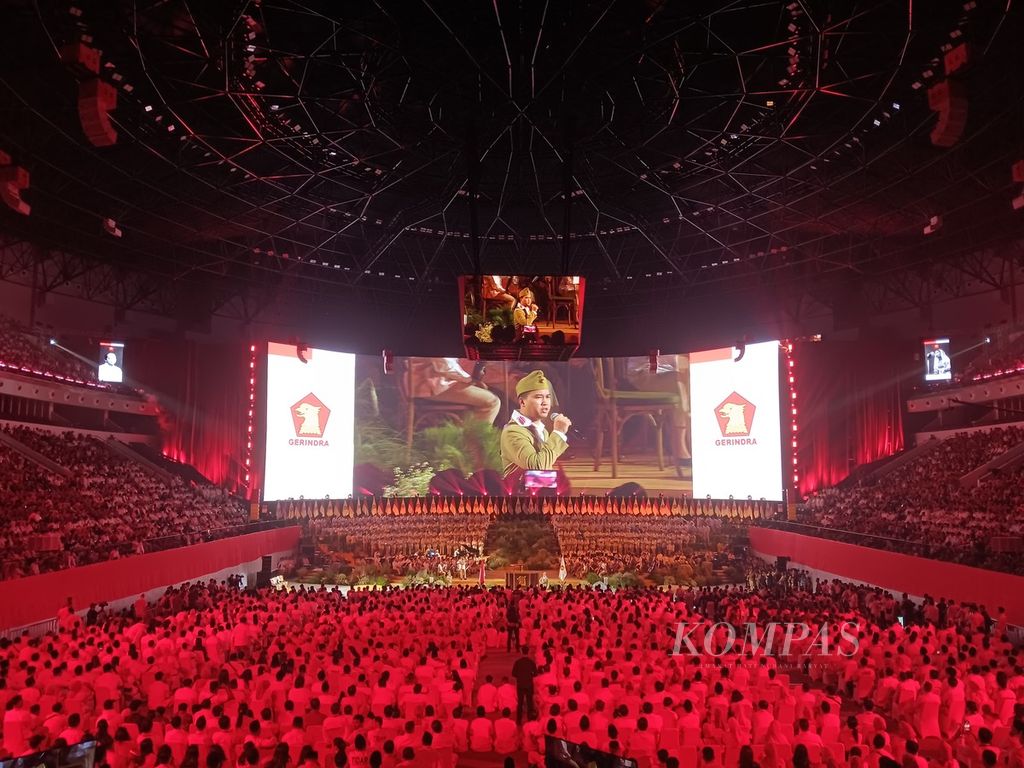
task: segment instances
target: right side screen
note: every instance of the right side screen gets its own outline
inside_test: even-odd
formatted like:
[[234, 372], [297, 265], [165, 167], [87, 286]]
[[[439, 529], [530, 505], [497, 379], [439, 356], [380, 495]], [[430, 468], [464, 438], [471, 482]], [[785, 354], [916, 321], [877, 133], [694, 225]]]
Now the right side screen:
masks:
[[729, 347], [690, 354], [691, 411], [693, 479], [693, 498], [727, 498], [783, 501], [782, 463], [779, 385], [779, 341], [746, 344], [744, 349]]

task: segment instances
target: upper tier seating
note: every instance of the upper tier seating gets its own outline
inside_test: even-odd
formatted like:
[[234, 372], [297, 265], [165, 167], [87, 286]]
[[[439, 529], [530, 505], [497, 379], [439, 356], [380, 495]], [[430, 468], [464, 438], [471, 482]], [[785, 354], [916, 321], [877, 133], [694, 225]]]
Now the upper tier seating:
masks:
[[245, 505], [214, 486], [193, 486], [175, 477], [169, 486], [138, 465], [105, 448], [97, 439], [66, 433], [59, 435], [19, 426], [7, 431], [17, 440], [72, 472], [70, 479], [52, 476], [8, 447], [0, 446], [0, 499], [6, 512], [0, 525], [0, 554], [3, 558], [2, 577], [11, 578], [201, 541], [227, 534], [226, 529], [246, 523]]
[[873, 484], [865, 484], [846, 490], [827, 490], [809, 500], [810, 522], [825, 527], [884, 538], [857, 540], [861, 543], [944, 560], [1020, 573], [1024, 571], [1024, 557], [994, 551], [989, 542], [994, 536], [1018, 537], [1024, 535], [1024, 474], [1018, 469], [995, 475], [978, 487], [962, 488], [958, 479], [1024, 440], [1024, 430], [1014, 427], [954, 436], [920, 458], [886, 475]]
[[69, 380], [76, 383], [97, 383], [96, 368], [68, 354], [55, 349], [44, 339], [33, 333], [10, 318], [0, 315], [0, 363], [4, 364], [7, 370], [34, 375], [41, 375]]

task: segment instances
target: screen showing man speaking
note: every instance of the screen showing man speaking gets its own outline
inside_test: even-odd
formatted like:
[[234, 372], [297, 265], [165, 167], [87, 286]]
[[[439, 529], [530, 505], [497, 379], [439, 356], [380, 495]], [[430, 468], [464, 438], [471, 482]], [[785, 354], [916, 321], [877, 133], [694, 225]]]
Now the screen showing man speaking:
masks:
[[97, 369], [97, 378], [100, 382], [111, 383], [122, 383], [124, 379], [124, 342], [100, 342], [99, 355], [100, 360]]
[[354, 393], [355, 355], [271, 342], [268, 347], [267, 382], [266, 449], [264, 499], [269, 501], [292, 498], [346, 498], [353, 491]]
[[730, 347], [690, 354], [692, 454], [693, 458], [693, 498], [724, 499], [728, 498], [782, 501], [782, 466], [779, 388], [779, 341], [747, 344], [743, 350]]
[[925, 363], [925, 380], [929, 382], [936, 381], [950, 381], [952, 377], [952, 360], [950, 352], [950, 338], [937, 338], [922, 342], [924, 346], [923, 356]]

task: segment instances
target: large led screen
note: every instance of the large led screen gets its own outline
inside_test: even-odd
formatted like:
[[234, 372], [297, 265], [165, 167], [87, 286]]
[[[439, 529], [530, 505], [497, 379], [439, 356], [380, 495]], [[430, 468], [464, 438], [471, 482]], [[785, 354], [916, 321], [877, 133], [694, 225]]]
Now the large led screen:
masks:
[[[386, 373], [380, 357], [359, 356], [356, 365], [356, 412], [355, 493], [390, 496], [514, 494], [637, 494], [682, 496], [690, 492], [689, 367], [686, 354], [565, 360], [561, 361], [516, 360], [486, 362], [467, 358], [395, 357], [391, 371]], [[563, 414], [572, 422], [563, 439], [555, 414]], [[545, 399], [540, 409], [531, 394], [540, 391]]]
[[923, 341], [923, 357], [925, 364], [925, 378], [926, 382], [941, 381], [950, 381], [952, 377], [952, 359], [950, 353], [950, 338], [937, 338]]
[[111, 383], [122, 383], [124, 378], [124, 342], [101, 342], [99, 352], [100, 361], [97, 367], [97, 378], [100, 382]]
[[293, 498], [345, 498], [352, 493], [353, 483], [355, 355], [284, 344], [270, 343], [268, 347], [267, 378], [266, 447], [264, 485], [264, 499], [269, 501]]
[[585, 290], [585, 279], [578, 276], [506, 275], [484, 275], [460, 277], [464, 345], [468, 358], [476, 360], [568, 360], [579, 345], [582, 331]]
[[746, 345], [744, 349], [724, 348], [690, 354], [691, 416], [693, 467], [693, 494], [695, 498], [727, 498], [781, 501], [783, 484], [780, 424], [779, 375], [779, 342], [773, 341]]

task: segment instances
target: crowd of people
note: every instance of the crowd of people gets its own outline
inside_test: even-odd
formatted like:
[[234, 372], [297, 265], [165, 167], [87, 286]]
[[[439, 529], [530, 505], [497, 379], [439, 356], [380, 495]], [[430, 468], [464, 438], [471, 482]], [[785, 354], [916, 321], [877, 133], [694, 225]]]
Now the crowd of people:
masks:
[[[729, 555], [721, 551], [736, 537], [745, 534], [744, 521], [731, 518], [697, 517], [654, 517], [639, 527], [633, 515], [609, 513], [603, 515], [570, 513], [547, 516], [525, 513], [506, 515], [506, 535], [516, 537], [525, 521], [550, 520], [555, 536], [547, 569], [554, 569], [565, 563], [567, 576], [576, 579], [592, 575], [601, 578], [628, 572], [644, 578], [671, 573], [689, 583], [700, 575], [706, 582], [714, 570], [730, 563]], [[328, 559], [341, 557], [350, 561], [346, 565], [375, 566], [396, 577], [426, 572], [454, 579], [477, 578], [478, 557], [494, 555], [494, 546], [504, 551], [506, 542], [489, 540], [489, 532], [498, 516], [458, 512], [440, 513], [327, 517], [306, 520], [306, 530]]]
[[[306, 522], [306, 532], [319, 550], [318, 560], [333, 564], [344, 571], [391, 578], [422, 576], [441, 581], [476, 579], [479, 562], [483, 555], [486, 532], [493, 517], [470, 513], [426, 514], [422, 513], [385, 518], [376, 516], [320, 518]], [[296, 573], [313, 562], [303, 561], [296, 564]]]
[[711, 571], [715, 566], [714, 559], [718, 549], [724, 547], [732, 537], [743, 533], [744, 525], [729, 518], [697, 517], [656, 517], [638, 527], [634, 516], [619, 514], [591, 515], [583, 514], [565, 514], [551, 517], [568, 575], [577, 578], [592, 574], [602, 577], [618, 573], [634, 573], [641, 576], [649, 576], [657, 572], [674, 569], [692, 577], [702, 570]]
[[829, 489], [808, 501], [809, 522], [824, 528], [818, 534], [953, 562], [1024, 573], [1024, 562], [1018, 552], [1001, 552], [993, 544], [994, 538], [1018, 539], [1024, 535], [1024, 494], [1021, 489], [1022, 468], [991, 475], [979, 485], [962, 487], [959, 479], [1024, 440], [1024, 430], [1016, 427], [957, 435], [940, 443], [920, 457], [890, 472], [874, 482], [869, 481], [847, 490]]
[[983, 347], [981, 352], [969, 363], [960, 379], [966, 382], [972, 382], [1006, 375], [1024, 370], [1024, 333], [1006, 339], [1001, 343]]
[[0, 363], [8, 370], [69, 380], [75, 383], [96, 383], [96, 369], [73, 356], [55, 351], [48, 341], [31, 332], [10, 318], [0, 315]]
[[657, 554], [675, 554], [679, 549], [692, 545], [712, 546], [713, 539], [731, 536], [743, 531], [744, 527], [725, 518], [701, 517], [679, 517], [657, 518], [638, 526], [633, 517], [610, 513], [605, 515], [562, 515], [551, 518], [562, 553], [591, 551], [601, 548], [609, 548], [621, 554], [651, 557]]
[[[765, 569], [751, 572], [747, 585], [699, 590], [625, 589], [621, 590], [433, 588], [350, 591], [241, 591], [225, 582], [172, 587], [153, 605], [140, 599], [124, 613], [91, 611], [82, 619], [69, 606], [59, 614], [57, 632], [0, 641], [0, 759], [87, 740], [99, 744], [98, 766], [190, 768], [231, 766], [453, 768], [463, 754], [476, 754], [519, 767], [544, 765], [545, 734], [631, 758], [645, 768], [694, 764], [712, 768], [861, 767], [1020, 768], [1024, 763], [1024, 670], [1017, 652], [1005, 638], [1000, 610], [931, 599], [920, 605], [878, 589]], [[481, 658], [509, 648], [514, 635], [524, 655], [506, 673], [482, 672]], [[766, 635], [783, 626], [801, 626], [781, 652], [765, 650]], [[721, 622], [756, 627], [756, 651]], [[835, 632], [835, 647], [819, 644], [822, 632]]]
[[385, 557], [426, 555], [431, 552], [445, 556], [467, 551], [482, 552], [487, 528], [492, 518], [488, 516], [454, 513], [449, 515], [425, 514], [383, 518], [378, 517], [321, 519], [309, 522], [307, 529], [316, 540], [334, 550], [352, 552], [364, 557]]
[[245, 505], [216, 486], [198, 486], [175, 477], [157, 477], [140, 465], [110, 450], [97, 439], [70, 433], [57, 434], [25, 427], [6, 429], [8, 435], [69, 471], [69, 477], [45, 471], [15, 449], [0, 444], [0, 485], [4, 490], [5, 507], [0, 529], [0, 577], [13, 578], [198, 542], [233, 533], [248, 519]]
[[[684, 574], [714, 568], [713, 550], [748, 524], [778, 514], [772, 506], [749, 501], [708, 502], [660, 497], [459, 498], [425, 497], [408, 499], [298, 500], [276, 514], [305, 523], [318, 542], [388, 567], [395, 575], [427, 571], [457, 578], [474, 567], [474, 558], [483, 552], [488, 527], [499, 514], [542, 514], [551, 521], [570, 577], [630, 572], [649, 575], [677, 568]], [[10, 578], [204, 540], [245, 521], [245, 507], [219, 489], [156, 476], [92, 438], [17, 427], [8, 434], [70, 471], [70, 477], [42, 472], [17, 451], [0, 447], [0, 476], [12, 502], [0, 533], [3, 577]], [[808, 519], [819, 534], [966, 564], [1019, 572], [1024, 570], [1018, 550], [993, 546], [993, 540], [1018, 540], [1024, 537], [1021, 486], [1024, 469], [1014, 469], [988, 477], [980, 486], [961, 488], [959, 478], [1024, 440], [1024, 429], [1011, 428], [957, 435], [876, 481], [845, 490], [827, 490], [808, 501]]]

